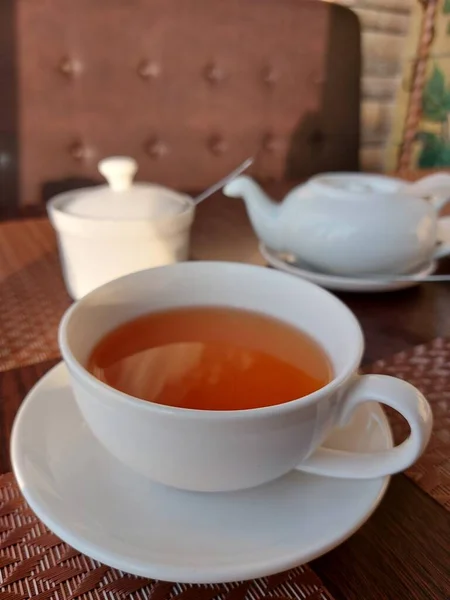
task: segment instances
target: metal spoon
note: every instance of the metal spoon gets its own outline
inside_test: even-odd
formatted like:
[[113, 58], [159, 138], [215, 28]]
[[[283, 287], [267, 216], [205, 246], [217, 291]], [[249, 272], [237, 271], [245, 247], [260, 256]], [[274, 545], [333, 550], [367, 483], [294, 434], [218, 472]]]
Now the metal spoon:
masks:
[[450, 274], [442, 274], [424, 276], [418, 275], [395, 275], [391, 276], [385, 275], [370, 275], [362, 277], [364, 280], [364, 282], [389, 283], [399, 282], [406, 281], [404, 282], [411, 281], [422, 283], [433, 282], [450, 282]]
[[204, 200], [223, 187], [229, 182], [236, 177], [246, 170], [252, 165], [254, 161], [253, 157], [250, 157], [229, 174], [214, 184], [199, 195], [194, 199], [195, 204], [197, 205]]
[[[370, 283], [381, 283], [386, 284], [400, 282], [416, 282], [420, 283], [433, 282], [450, 282], [450, 274], [438, 274], [434, 275], [425, 273], [432, 271], [435, 267], [431, 269], [433, 263], [429, 263], [421, 268], [417, 269], [416, 273], [404, 274], [361, 274], [351, 277], [351, 279], [361, 279], [365, 284]], [[341, 277], [345, 280], [345, 275]]]

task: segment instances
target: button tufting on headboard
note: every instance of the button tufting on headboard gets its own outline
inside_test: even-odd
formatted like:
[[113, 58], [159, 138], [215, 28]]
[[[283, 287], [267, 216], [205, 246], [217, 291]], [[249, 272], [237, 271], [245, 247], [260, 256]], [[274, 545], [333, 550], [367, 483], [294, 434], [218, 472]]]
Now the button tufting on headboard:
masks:
[[43, 185], [69, 177], [100, 180], [96, 167], [99, 157], [123, 154], [133, 156], [140, 165], [139, 178], [186, 190], [201, 190], [212, 184], [249, 156], [255, 156], [254, 175], [261, 180], [299, 179], [324, 170], [358, 170], [360, 74], [360, 34], [356, 14], [336, 3], [305, 0], [124, 0], [15, 0], [14, 24], [16, 53], [5, 89], [15, 90], [17, 118], [7, 118], [6, 94], [0, 94], [0, 111], [12, 141], [4, 148], [13, 155], [10, 164], [2, 172], [3, 182], [7, 175], [17, 190], [17, 203], [41, 203]]
[[308, 137], [308, 142], [310, 145], [317, 146], [315, 147], [321, 146], [325, 143], [326, 139], [326, 137], [323, 131], [317, 129], [311, 132]]
[[315, 70], [313, 71], [312, 71], [310, 79], [313, 84], [313, 85], [320, 86], [325, 85], [323, 84], [327, 81], [326, 80], [325, 74]]
[[69, 146], [69, 153], [74, 160], [79, 162], [86, 161], [94, 157], [95, 153], [93, 148], [89, 146], [81, 140], [74, 140]]
[[263, 68], [262, 73], [262, 81], [269, 87], [273, 87], [277, 82], [279, 77], [276, 71], [273, 66], [268, 65]]
[[154, 159], [164, 158], [169, 152], [169, 146], [162, 140], [156, 137], [149, 139], [145, 144], [145, 151], [147, 155]]
[[161, 73], [161, 67], [159, 63], [153, 60], [142, 60], [138, 65], [137, 71], [140, 77], [145, 80], [153, 80], [159, 77]]
[[223, 68], [218, 65], [214, 63], [210, 63], [205, 67], [204, 71], [204, 75], [206, 79], [209, 83], [213, 85], [217, 85], [222, 82], [226, 79], [226, 74]]
[[12, 159], [12, 158], [11, 154], [5, 151], [0, 151], [0, 170], [2, 170], [6, 169], [10, 166]]
[[210, 137], [208, 142], [208, 146], [210, 150], [214, 155], [219, 156], [225, 153], [228, 149], [228, 144], [222, 135], [215, 134]]
[[270, 153], [275, 153], [281, 149], [282, 145], [280, 138], [274, 134], [269, 132], [263, 136], [262, 147], [263, 150]]
[[72, 58], [66, 56], [66, 57], [62, 58], [59, 64], [58, 69], [61, 74], [68, 78], [73, 78], [79, 74], [80, 74], [82, 70], [82, 66], [80, 61], [76, 59]]

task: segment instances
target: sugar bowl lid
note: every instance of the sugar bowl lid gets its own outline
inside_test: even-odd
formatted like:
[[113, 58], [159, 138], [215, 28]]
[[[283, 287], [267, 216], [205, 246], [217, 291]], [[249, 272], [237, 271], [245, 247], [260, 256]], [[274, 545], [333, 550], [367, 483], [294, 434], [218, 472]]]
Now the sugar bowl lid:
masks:
[[65, 196], [64, 206], [60, 208], [66, 213], [71, 215], [95, 220], [124, 221], [162, 219], [182, 213], [192, 206], [189, 197], [159, 185], [143, 183], [133, 183], [133, 179], [138, 169], [138, 164], [133, 158], [121, 156], [107, 158], [100, 161], [98, 167], [99, 171], [105, 178], [108, 184], [71, 192]]

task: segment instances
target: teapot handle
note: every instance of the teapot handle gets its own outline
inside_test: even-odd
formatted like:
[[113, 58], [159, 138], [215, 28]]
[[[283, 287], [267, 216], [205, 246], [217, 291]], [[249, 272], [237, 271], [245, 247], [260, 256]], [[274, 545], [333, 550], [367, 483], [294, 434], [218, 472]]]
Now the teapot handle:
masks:
[[441, 172], [426, 176], [411, 184], [407, 184], [406, 189], [409, 194], [422, 197], [428, 196], [433, 207], [438, 213], [450, 200], [450, 174]]

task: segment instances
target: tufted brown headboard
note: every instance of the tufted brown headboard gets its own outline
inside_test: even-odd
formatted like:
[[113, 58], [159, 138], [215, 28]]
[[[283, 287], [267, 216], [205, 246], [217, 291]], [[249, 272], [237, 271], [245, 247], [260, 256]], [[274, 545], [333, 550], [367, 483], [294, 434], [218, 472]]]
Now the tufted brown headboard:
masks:
[[0, 5], [0, 74], [3, 88], [0, 100], [0, 204], [6, 209], [40, 202], [59, 188], [97, 179], [96, 162], [105, 155], [122, 154], [134, 156], [140, 164], [138, 178], [152, 180], [188, 190], [200, 189], [213, 182], [249, 155], [258, 155], [253, 173], [260, 179], [296, 178], [326, 169], [354, 169], [358, 168], [360, 43], [358, 21], [354, 14], [343, 7], [314, 0], [1, 0]]

